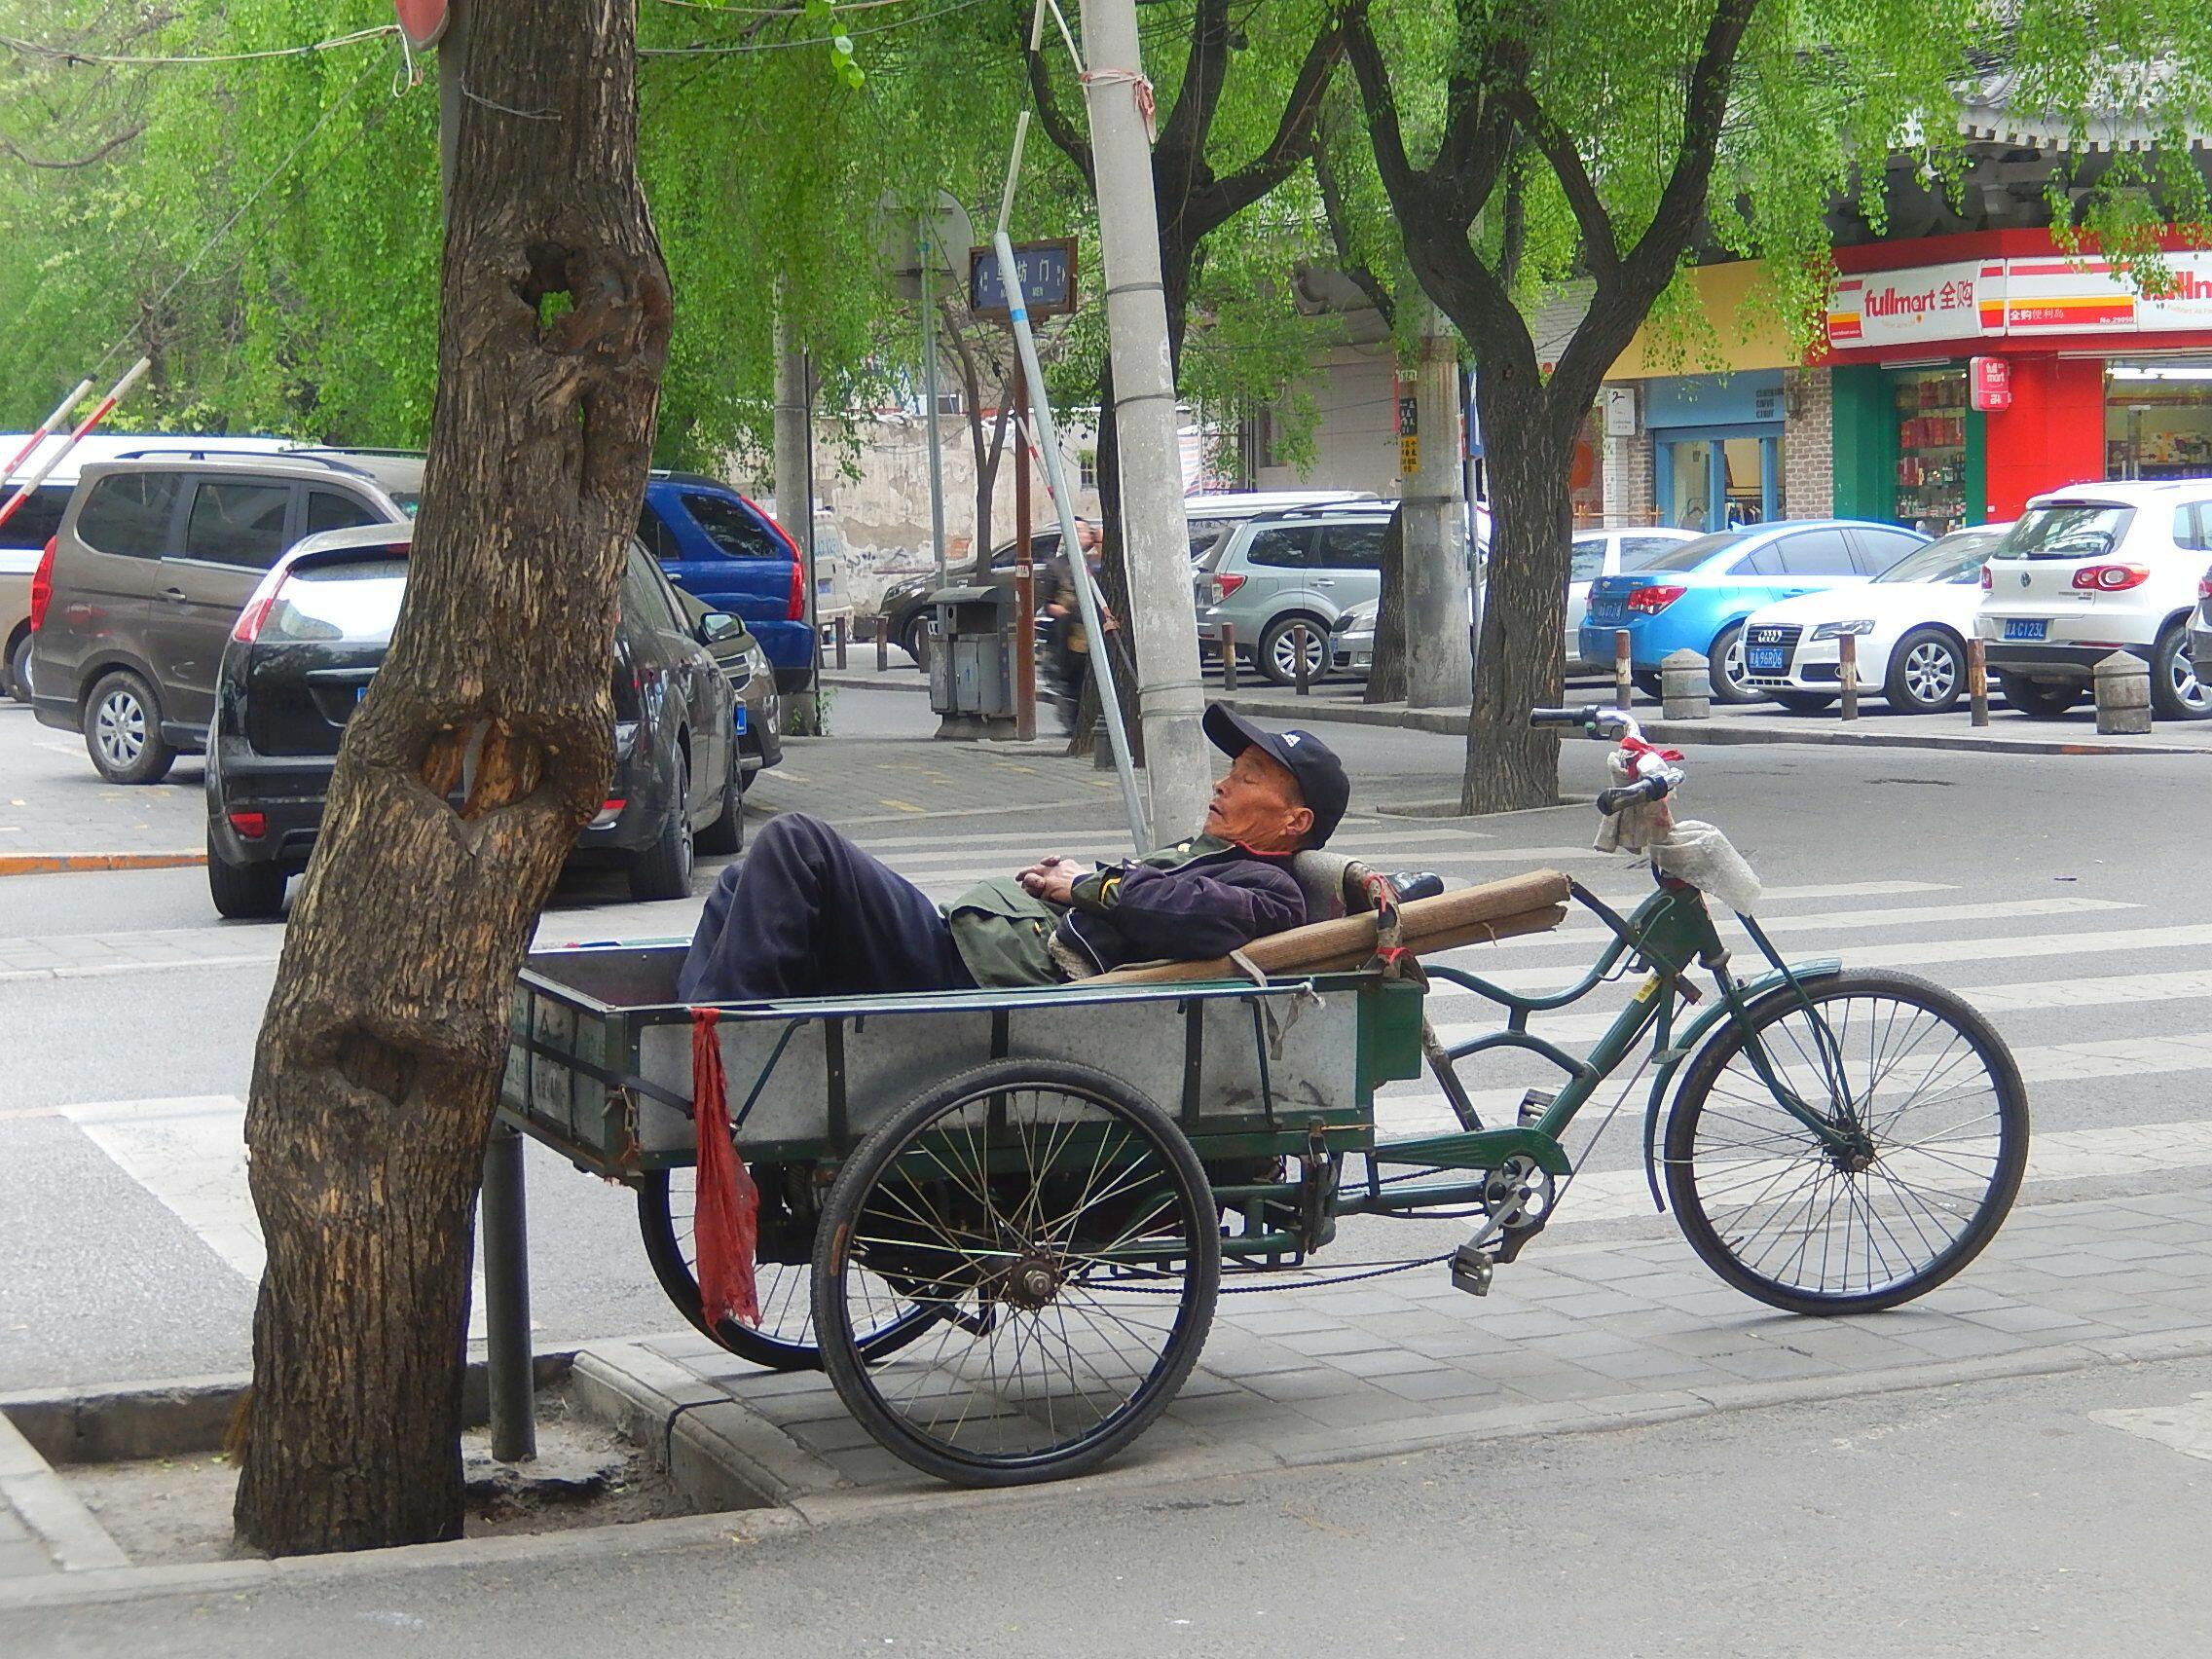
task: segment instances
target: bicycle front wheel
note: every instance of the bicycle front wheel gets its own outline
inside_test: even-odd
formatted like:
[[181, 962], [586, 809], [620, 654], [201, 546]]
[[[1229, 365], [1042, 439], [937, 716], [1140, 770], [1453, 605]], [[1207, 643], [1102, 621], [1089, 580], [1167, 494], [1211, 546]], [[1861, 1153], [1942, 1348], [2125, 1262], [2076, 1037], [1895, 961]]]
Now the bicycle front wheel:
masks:
[[[1918, 1297], [1958, 1273], [1985, 1247], [2008, 1214], [2025, 1171], [2029, 1126], [2024, 1086], [2006, 1044], [1982, 1014], [1943, 988], [1906, 974], [1847, 972], [1807, 984], [1803, 1001], [1788, 986], [1760, 998], [1745, 1019], [1720, 1028], [1692, 1060], [1668, 1122], [1664, 1150], [1666, 1185], [1678, 1224], [1693, 1249], [1723, 1280], [1760, 1301], [1792, 1311], [1828, 1314], [1883, 1309]], [[1784, 1092], [1833, 1131], [1825, 1137], [1784, 1105]]]

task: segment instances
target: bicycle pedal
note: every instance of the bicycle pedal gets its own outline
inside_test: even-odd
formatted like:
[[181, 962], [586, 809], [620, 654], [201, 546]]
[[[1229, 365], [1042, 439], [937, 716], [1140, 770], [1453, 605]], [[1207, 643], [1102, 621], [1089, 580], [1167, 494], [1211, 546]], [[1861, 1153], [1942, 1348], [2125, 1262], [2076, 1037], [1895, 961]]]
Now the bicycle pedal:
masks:
[[1487, 1296], [1491, 1285], [1494, 1265], [1491, 1255], [1470, 1245], [1461, 1245], [1455, 1251], [1451, 1261], [1451, 1277], [1455, 1288], [1477, 1297]]
[[1533, 1088], [1528, 1089], [1518, 1107], [1517, 1120], [1518, 1125], [1524, 1127], [1534, 1127], [1557, 1099], [1556, 1094]]

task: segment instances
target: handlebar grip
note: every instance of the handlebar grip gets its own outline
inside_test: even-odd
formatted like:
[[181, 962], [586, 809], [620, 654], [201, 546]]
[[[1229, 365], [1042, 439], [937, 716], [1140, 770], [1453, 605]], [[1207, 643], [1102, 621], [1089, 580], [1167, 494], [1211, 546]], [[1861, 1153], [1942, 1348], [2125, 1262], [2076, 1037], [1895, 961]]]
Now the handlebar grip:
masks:
[[1586, 723], [1596, 713], [1594, 705], [1579, 709], [1554, 708], [1535, 708], [1530, 712], [1530, 723], [1533, 726], [1558, 725], [1580, 725]]
[[1598, 793], [1595, 804], [1600, 814], [1608, 816], [1641, 801], [1655, 802], [1665, 798], [1672, 791], [1667, 778], [1655, 776], [1642, 779], [1631, 785], [1608, 788]]

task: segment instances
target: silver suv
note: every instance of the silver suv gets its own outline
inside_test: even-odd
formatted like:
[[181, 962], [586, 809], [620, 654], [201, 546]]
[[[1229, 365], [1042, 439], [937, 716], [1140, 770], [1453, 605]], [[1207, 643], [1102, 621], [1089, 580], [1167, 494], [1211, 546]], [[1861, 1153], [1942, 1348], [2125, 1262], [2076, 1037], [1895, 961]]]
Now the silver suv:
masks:
[[137, 458], [87, 464], [33, 585], [33, 709], [42, 723], [82, 732], [93, 765], [110, 782], [146, 785], [165, 777], [178, 752], [204, 749], [223, 650], [248, 598], [276, 559], [309, 533], [409, 520], [421, 489], [420, 459], [324, 450], [249, 455], [210, 448], [146, 452]]
[[1370, 507], [1327, 507], [1253, 519], [1243, 524], [1200, 563], [1195, 577], [1200, 650], [1219, 652], [1225, 627], [1233, 627], [1239, 659], [1253, 659], [1262, 675], [1276, 684], [1291, 684], [1297, 678], [1298, 624], [1305, 623], [1308, 679], [1317, 682], [1327, 675], [1330, 629], [1346, 611], [1380, 595], [1382, 546], [1390, 518], [1388, 502]]

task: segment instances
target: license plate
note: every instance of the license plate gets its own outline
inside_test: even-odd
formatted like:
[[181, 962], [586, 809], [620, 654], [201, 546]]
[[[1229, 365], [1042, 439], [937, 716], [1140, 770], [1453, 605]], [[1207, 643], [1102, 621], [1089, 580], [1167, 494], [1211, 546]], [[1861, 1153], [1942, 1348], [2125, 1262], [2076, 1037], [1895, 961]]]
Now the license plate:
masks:
[[1616, 625], [1622, 621], [1625, 615], [1625, 607], [1618, 603], [1594, 605], [1591, 609], [1592, 622], [1604, 625]]
[[2003, 638], [2009, 641], [2044, 641], [2047, 635], [2048, 619], [2007, 618], [2004, 624]]
[[1788, 671], [1788, 653], [1785, 646], [1752, 646], [1748, 648], [1748, 664], [1751, 672], [1780, 674]]
[[365, 682], [356, 686], [355, 699], [356, 707], [364, 699], [369, 689], [369, 682]]
[[749, 710], [745, 704], [739, 703], [734, 708], [734, 729], [738, 735], [745, 735], [748, 730]]

